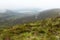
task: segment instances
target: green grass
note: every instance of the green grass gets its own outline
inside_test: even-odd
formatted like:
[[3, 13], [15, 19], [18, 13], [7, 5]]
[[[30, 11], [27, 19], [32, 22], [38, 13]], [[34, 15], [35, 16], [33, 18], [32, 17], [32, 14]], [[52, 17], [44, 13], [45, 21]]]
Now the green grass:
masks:
[[11, 40], [59, 40], [60, 36], [60, 18], [56, 17], [54, 18], [48, 18], [43, 20], [39, 20], [35, 22], [30, 23], [22, 24], [21, 25], [17, 24], [16, 25], [9, 28], [3, 28], [1, 29], [0, 27], [0, 40], [10, 39]]

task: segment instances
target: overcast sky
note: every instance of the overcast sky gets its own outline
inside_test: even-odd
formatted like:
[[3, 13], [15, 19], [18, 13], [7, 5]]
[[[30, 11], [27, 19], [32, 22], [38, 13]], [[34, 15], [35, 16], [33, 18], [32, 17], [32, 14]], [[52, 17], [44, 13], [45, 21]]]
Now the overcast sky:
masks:
[[36, 8], [45, 9], [56, 8], [60, 8], [60, 0], [0, 0], [0, 9], [17, 9], [30, 8]]

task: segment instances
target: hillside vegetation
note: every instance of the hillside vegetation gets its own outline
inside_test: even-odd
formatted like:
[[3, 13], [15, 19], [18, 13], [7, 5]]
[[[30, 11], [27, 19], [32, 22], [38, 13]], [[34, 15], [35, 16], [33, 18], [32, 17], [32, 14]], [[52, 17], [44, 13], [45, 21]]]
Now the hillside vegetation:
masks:
[[47, 18], [42, 20], [38, 20], [34, 22], [23, 24], [19, 25], [21, 24], [17, 24], [13, 26], [5, 28], [0, 28], [0, 40], [59, 40], [60, 38], [60, 17], [57, 17], [53, 18]]

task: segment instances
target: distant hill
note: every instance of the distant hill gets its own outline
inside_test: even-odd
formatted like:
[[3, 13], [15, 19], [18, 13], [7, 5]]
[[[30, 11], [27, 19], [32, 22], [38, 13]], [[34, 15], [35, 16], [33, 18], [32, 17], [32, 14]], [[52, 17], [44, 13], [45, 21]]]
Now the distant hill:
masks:
[[[50, 18], [50, 17], [57, 17], [57, 16], [59, 17], [60, 16], [60, 9], [49, 9], [49, 10], [44, 10], [44, 11], [38, 12], [34, 14], [32, 13], [32, 14], [28, 13], [26, 14], [26, 13], [18, 13], [10, 10], [8, 10], [5, 13], [0, 13], [0, 25], [1, 27], [4, 27], [4, 26], [1, 26], [1, 25], [7, 25], [8, 26], [16, 25], [16, 24], [23, 24], [23, 23], [33, 22], [38, 20], [46, 19], [46, 18]], [[32, 14], [33, 14], [33, 15]]]
[[[16, 23], [16, 21], [14, 21], [20, 19], [33, 16], [34, 15], [31, 11], [32, 14], [28, 13], [19, 13], [11, 10], [7, 10], [4, 12], [0, 13], [0, 20], [0, 27], [4, 27], [5, 26], [1, 26], [2, 25], [12, 25]], [[19, 22], [21, 22], [20, 20]]]
[[46, 10], [41, 12], [38, 14], [38, 18], [41, 19], [52, 17], [60, 16], [60, 9], [49, 9], [51, 10]]
[[47, 18], [60, 16], [60, 9], [48, 9], [50, 10], [45, 10], [41, 12], [34, 14], [36, 15], [24, 17], [20, 19], [18, 19], [12, 22], [18, 23], [22, 23], [31, 22], [38, 20], [46, 19]]
[[20, 13], [13, 11], [9, 10], [5, 10], [7, 11], [3, 13], [0, 13], [0, 19], [5, 19], [3, 20], [8, 19], [12, 19], [21, 18], [26, 16], [30, 16], [32, 14], [28, 14]]

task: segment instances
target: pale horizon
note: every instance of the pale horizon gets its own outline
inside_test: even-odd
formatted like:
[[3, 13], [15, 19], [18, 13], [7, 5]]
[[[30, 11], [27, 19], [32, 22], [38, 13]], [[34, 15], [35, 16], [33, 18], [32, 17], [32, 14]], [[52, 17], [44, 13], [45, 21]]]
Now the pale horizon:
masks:
[[0, 0], [0, 10], [7, 9], [13, 10], [20, 9], [26, 9], [33, 8], [42, 9], [42, 10], [55, 8], [60, 8], [60, 0]]

